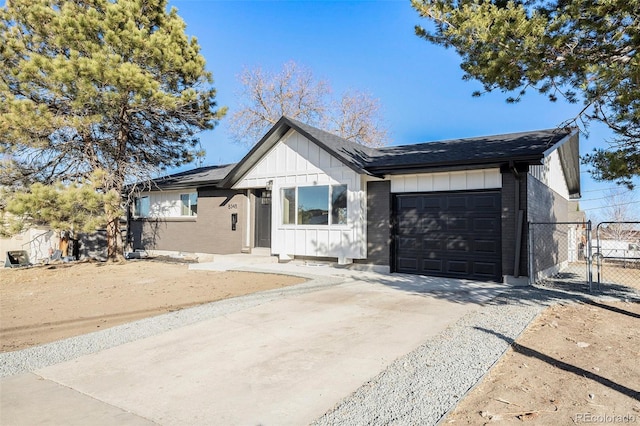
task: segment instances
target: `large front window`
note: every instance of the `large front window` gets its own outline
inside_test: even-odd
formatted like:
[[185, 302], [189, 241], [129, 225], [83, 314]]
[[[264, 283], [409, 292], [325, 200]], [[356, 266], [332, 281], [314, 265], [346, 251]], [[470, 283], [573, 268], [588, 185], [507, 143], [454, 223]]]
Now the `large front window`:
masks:
[[319, 185], [315, 186], [282, 189], [282, 223], [286, 225], [341, 225], [347, 223], [347, 185]]
[[181, 206], [181, 216], [197, 216], [197, 192], [192, 192], [194, 193], [180, 194]]

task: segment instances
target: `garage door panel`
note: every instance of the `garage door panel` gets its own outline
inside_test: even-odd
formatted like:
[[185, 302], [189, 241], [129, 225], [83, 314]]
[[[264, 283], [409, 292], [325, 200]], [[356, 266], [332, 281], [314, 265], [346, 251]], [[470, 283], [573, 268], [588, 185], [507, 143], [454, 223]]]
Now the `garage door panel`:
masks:
[[420, 221], [420, 230], [423, 232], [432, 232], [444, 230], [446, 228], [445, 221], [438, 218], [422, 218]]
[[498, 254], [498, 243], [494, 240], [475, 240], [474, 245], [474, 251], [478, 253], [483, 253], [491, 255]]
[[500, 228], [500, 221], [493, 217], [488, 217], [484, 218], [480, 217], [478, 218], [473, 218], [473, 230], [479, 232], [497, 232]]
[[395, 269], [399, 272], [416, 273], [436, 276], [501, 281], [501, 197], [499, 191], [483, 191], [481, 192], [429, 193], [421, 194], [400, 194], [396, 196], [397, 236]]
[[400, 249], [405, 250], [417, 250], [418, 246], [417, 237], [402, 237], [398, 239], [398, 244]]
[[484, 195], [479, 195], [473, 199], [473, 205], [469, 207], [475, 210], [484, 209], [500, 209], [501, 199], [490, 195], [482, 196]]
[[438, 212], [443, 210], [444, 200], [435, 198], [422, 198], [419, 203], [419, 204], [423, 210]]
[[485, 276], [489, 278], [494, 277], [498, 272], [496, 269], [496, 264], [492, 263], [474, 262], [474, 274], [480, 276]]
[[[464, 238], [458, 237], [448, 237], [446, 245], [446, 251], [465, 252], [469, 252], [470, 244], [468, 240]], [[444, 254], [446, 253], [441, 253]]]
[[397, 267], [405, 272], [409, 273], [418, 272], [417, 258], [399, 258]]
[[455, 232], [456, 231], [460, 231], [465, 232], [470, 230], [470, 223], [472, 220], [472, 218], [460, 217], [450, 217], [447, 221], [447, 230]]
[[445, 250], [445, 241], [441, 238], [422, 238], [422, 250], [427, 254], [431, 252], [437, 252]]
[[440, 259], [424, 259], [422, 263], [422, 270], [427, 272], [436, 273], [442, 273], [443, 271], [443, 261]]
[[469, 275], [469, 262], [465, 261], [450, 261], [446, 262], [446, 266], [447, 264], [446, 272], [450, 274], [457, 275], [461, 274], [465, 275]]
[[467, 197], [463, 196], [450, 196], [446, 198], [446, 204], [447, 210], [466, 210], [470, 207], [468, 202], [470, 201]]

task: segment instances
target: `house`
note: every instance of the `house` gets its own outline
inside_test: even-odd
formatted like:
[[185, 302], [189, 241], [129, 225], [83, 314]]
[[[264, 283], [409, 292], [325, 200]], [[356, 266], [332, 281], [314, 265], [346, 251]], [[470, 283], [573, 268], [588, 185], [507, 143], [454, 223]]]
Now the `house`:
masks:
[[557, 129], [442, 141], [374, 149], [359, 145], [290, 118], [282, 117], [238, 164], [201, 168], [155, 180], [155, 187], [137, 198], [130, 223], [133, 245], [137, 249], [217, 254], [249, 252], [261, 247], [285, 261], [295, 257], [336, 260], [342, 264], [359, 263], [383, 266], [394, 272], [495, 281], [525, 280], [528, 272], [526, 221], [567, 221], [570, 201], [580, 196], [578, 133], [575, 129]]

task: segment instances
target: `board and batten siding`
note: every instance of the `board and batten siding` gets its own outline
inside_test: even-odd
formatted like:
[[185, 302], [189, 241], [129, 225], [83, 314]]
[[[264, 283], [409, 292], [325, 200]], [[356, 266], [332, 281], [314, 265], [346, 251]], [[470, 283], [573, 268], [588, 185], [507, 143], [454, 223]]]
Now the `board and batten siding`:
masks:
[[[294, 130], [290, 130], [272, 149], [257, 162], [254, 166], [233, 188], [238, 189], [265, 188], [268, 182], [272, 180], [272, 254], [292, 256], [328, 257], [343, 259], [366, 259], [366, 219], [365, 194], [362, 177], [352, 169], [308, 139]], [[283, 225], [281, 190], [285, 188], [320, 185], [339, 185], [346, 184], [348, 189], [347, 204], [347, 225]]]
[[502, 184], [502, 177], [498, 168], [493, 169], [473, 170], [466, 171], [445, 172], [403, 175], [394, 175], [390, 176], [392, 193], [434, 192], [445, 191], [470, 190], [491, 189], [501, 188]]
[[561, 164], [558, 150], [555, 150], [545, 157], [542, 165], [531, 165], [528, 173], [545, 185], [551, 188], [553, 191], [567, 200], [569, 200], [569, 192], [564, 173]]

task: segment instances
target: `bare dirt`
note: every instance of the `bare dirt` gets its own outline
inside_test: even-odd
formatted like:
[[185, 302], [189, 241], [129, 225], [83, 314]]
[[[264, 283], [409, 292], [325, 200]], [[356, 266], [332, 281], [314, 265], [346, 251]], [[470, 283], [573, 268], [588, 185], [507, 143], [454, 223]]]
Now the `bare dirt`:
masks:
[[503, 425], [528, 423], [540, 425], [607, 424], [640, 424], [640, 303], [619, 302], [615, 303], [590, 302], [579, 304], [556, 305], [545, 310], [525, 331], [477, 387], [472, 390], [446, 419], [444, 423]]
[[136, 320], [209, 302], [297, 284], [306, 281], [302, 278], [281, 275], [240, 272], [223, 272], [188, 270], [188, 265], [141, 260], [119, 264], [97, 263], [61, 264], [20, 269], [0, 268], [0, 352], [13, 351], [114, 326]]
[[[527, 329], [481, 382], [457, 406], [443, 423], [504, 425], [528, 423], [540, 425], [607, 424], [640, 424], [640, 303], [609, 303], [591, 302], [579, 304], [556, 305], [545, 310]], [[305, 280], [297, 277], [239, 272], [189, 271], [187, 265], [140, 260], [121, 264], [63, 264], [24, 269], [0, 269], [0, 352], [17, 350], [216, 300], [297, 284]], [[638, 288], [640, 284], [632, 275], [630, 284]]]

